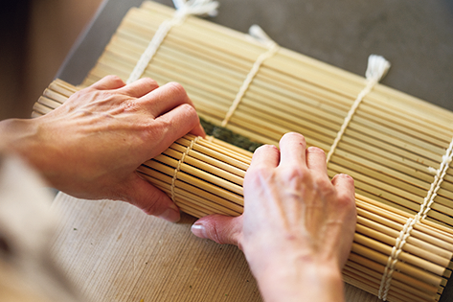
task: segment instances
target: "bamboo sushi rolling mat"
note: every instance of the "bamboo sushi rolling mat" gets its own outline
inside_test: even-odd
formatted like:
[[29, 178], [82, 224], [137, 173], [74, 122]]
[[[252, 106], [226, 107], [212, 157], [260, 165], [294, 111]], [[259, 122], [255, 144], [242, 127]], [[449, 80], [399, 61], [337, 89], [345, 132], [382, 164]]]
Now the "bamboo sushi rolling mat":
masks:
[[[218, 140], [202, 139], [188, 134], [177, 141], [161, 155], [143, 164], [138, 170], [149, 181], [169, 194], [183, 211], [196, 217], [200, 217], [210, 213], [219, 213], [235, 216], [242, 212], [242, 180], [251, 157], [251, 153]], [[450, 270], [444, 268], [450, 264], [452, 245], [449, 229], [428, 221], [414, 225], [411, 235], [407, 237], [407, 242], [398, 253], [398, 261], [394, 262], [395, 270], [388, 286], [388, 300], [393, 301], [437, 301], [448, 279], [440, 276], [449, 277]], [[344, 272], [345, 281], [378, 296], [383, 273], [392, 253], [392, 246], [396, 245], [402, 233], [398, 233], [413, 216], [404, 212], [368, 198], [357, 195], [356, 202], [358, 209], [358, 222], [352, 250]], [[34, 117], [45, 114], [56, 108], [78, 89], [62, 81], [58, 80], [52, 83], [35, 105]], [[73, 258], [72, 248], [67, 249], [68, 245], [67, 241], [76, 234], [72, 232], [68, 234], [68, 230], [78, 231], [79, 227], [67, 224], [62, 233], [62, 242], [56, 244], [58, 253]], [[89, 226], [84, 226], [85, 230], [98, 229], [97, 223], [105, 220], [93, 217], [88, 219]], [[103, 211], [103, 206], [95, 210], [100, 204], [89, 202], [84, 205], [90, 208], [84, 215], [93, 212]], [[112, 250], [111, 257], [118, 258], [118, 250], [102, 245], [104, 249]], [[77, 257], [91, 256], [92, 252], [76, 252]], [[96, 257], [92, 259], [103, 264], [112, 262]], [[74, 209], [62, 211], [74, 215]], [[112, 215], [112, 221], [115, 225], [118, 220]], [[81, 265], [91, 270], [92, 265]], [[68, 207], [64, 201], [63, 207]], [[59, 195], [64, 199], [66, 195]]]
[[[452, 213], [452, 177], [448, 168], [450, 154], [446, 152], [453, 136], [452, 126], [453, 114], [378, 84], [363, 98], [333, 153], [329, 163], [329, 174], [347, 173], [355, 177], [359, 217], [354, 246], [344, 274], [345, 281], [376, 295], [387, 295], [388, 301], [437, 301], [451, 273], [451, 254], [453, 250]], [[177, 81], [183, 84], [202, 117], [262, 143], [276, 143], [285, 131], [303, 132], [308, 143], [329, 151], [353, 104], [368, 82], [364, 79], [282, 48], [276, 50], [247, 36], [190, 16], [183, 24], [171, 28], [143, 74], [163, 83]], [[186, 212], [198, 216], [216, 212], [232, 215], [241, 213], [242, 179], [250, 155], [217, 141], [199, 140], [188, 136], [180, 140], [163, 155], [139, 168], [154, 184], [167, 191]], [[145, 1], [141, 9], [131, 9], [95, 67], [83, 84], [88, 85], [107, 74], [117, 74], [126, 81], [161, 23], [172, 18], [173, 9]], [[70, 86], [57, 81], [45, 93], [35, 107], [35, 115], [41, 115], [56, 107], [69, 96]], [[143, 255], [142, 260], [153, 255], [132, 243], [127, 245], [124, 257], [132, 257], [134, 269], [116, 267], [113, 280], [123, 279], [123, 274], [132, 274], [129, 290], [137, 290], [137, 299], [142, 292], [135, 286], [146, 286], [135, 279], [146, 270], [141, 267], [140, 274], [134, 274], [136, 257]], [[264, 59], [235, 107], [231, 106], [260, 56], [269, 53], [269, 48], [273, 52]], [[81, 203], [100, 215], [117, 204], [99, 203]], [[117, 249], [109, 249], [116, 235], [112, 228], [109, 241], [99, 245], [110, 250], [103, 252], [103, 258], [117, 257]], [[58, 239], [56, 246], [67, 246], [70, 237], [77, 237], [79, 228], [74, 225], [72, 233]], [[127, 295], [125, 301], [131, 297], [131, 291], [118, 292], [110, 286], [102, 292], [106, 295]], [[91, 270], [101, 262], [88, 252], [85, 268]], [[169, 297], [179, 292], [166, 289], [159, 294]], [[258, 300], [255, 284], [249, 293]], [[234, 299], [232, 289], [231, 298], [238, 301], [250, 301], [251, 297]], [[213, 292], [219, 297], [221, 287], [216, 285]], [[151, 300], [160, 300], [147, 288]], [[80, 282], [89, 288], [86, 275]], [[165, 223], [152, 219], [153, 223], [169, 227]], [[56, 202], [63, 200], [71, 198], [60, 195]], [[178, 263], [173, 269], [180, 269], [185, 263]], [[232, 107], [230, 119], [224, 119]], [[170, 273], [164, 279], [171, 278], [177, 278]], [[84, 253], [92, 248], [84, 245]], [[141, 225], [133, 218], [131, 224]], [[192, 290], [195, 285], [185, 284]], [[195, 265], [191, 273], [198, 271]], [[96, 268], [90, 275], [96, 275]]]

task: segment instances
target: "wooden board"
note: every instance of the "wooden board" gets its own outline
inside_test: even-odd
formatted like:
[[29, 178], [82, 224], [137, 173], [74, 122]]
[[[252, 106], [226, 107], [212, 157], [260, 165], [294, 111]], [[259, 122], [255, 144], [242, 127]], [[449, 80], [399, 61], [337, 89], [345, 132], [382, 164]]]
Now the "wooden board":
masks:
[[[197, 238], [190, 231], [190, 227], [196, 218], [183, 214], [180, 223], [171, 223], [145, 214], [138, 209], [126, 203], [118, 201], [96, 201], [82, 200], [60, 193], [56, 197], [53, 206], [61, 216], [62, 224], [54, 243], [53, 252], [57, 260], [69, 277], [82, 292], [97, 302], [109, 301], [128, 302], [173, 301], [204, 301], [208, 302], [223, 301], [262, 301], [256, 283], [240, 250], [234, 246], [217, 244], [211, 241]], [[377, 302], [379, 298], [346, 284], [346, 302]]]

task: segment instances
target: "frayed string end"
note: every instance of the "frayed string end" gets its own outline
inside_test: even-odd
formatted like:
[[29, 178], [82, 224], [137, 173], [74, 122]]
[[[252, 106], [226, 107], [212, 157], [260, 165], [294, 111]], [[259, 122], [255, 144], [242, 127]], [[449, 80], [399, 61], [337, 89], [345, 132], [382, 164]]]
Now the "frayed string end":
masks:
[[391, 65], [389, 61], [387, 61], [384, 57], [377, 55], [373, 55], [375, 54], [369, 56], [368, 60], [368, 64], [366, 72], [366, 78], [373, 81], [378, 82], [385, 76], [389, 69]]

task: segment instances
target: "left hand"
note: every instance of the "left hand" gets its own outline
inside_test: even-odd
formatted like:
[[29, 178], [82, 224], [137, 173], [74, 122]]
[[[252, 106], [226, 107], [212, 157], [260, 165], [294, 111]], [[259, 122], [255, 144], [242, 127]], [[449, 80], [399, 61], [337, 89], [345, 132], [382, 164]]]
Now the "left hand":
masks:
[[142, 163], [156, 156], [165, 150], [176, 140], [189, 132], [201, 136], [205, 135], [193, 105], [181, 85], [171, 82], [159, 88], [155, 81], [145, 78], [128, 85], [116, 76], [109, 76], [71, 96], [63, 105], [44, 116], [30, 120], [14, 120], [0, 128], [0, 134], [10, 129], [14, 130], [23, 129], [13, 140], [13, 150], [19, 153], [41, 172], [51, 186], [79, 198], [96, 199], [106, 198], [127, 201], [139, 207], [147, 213], [175, 221], [179, 219], [179, 210], [167, 195], [141, 178], [136, 170]]

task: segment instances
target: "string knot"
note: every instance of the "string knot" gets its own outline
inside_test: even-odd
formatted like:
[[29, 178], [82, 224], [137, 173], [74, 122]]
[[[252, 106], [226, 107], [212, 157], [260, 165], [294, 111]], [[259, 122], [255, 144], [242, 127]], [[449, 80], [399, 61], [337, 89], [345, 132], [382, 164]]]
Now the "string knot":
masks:
[[192, 15], [196, 15], [203, 16], [207, 15], [211, 17], [215, 17], [218, 13], [217, 9], [219, 5], [219, 2], [210, 0], [188, 0], [190, 1], [182, 0], [173, 0], [174, 5], [177, 10], [176, 11], [174, 17], [180, 20], [184, 20], [187, 16]]
[[428, 167], [427, 169], [429, 173], [430, 172], [432, 174], [437, 174], [437, 169], [436, 169], [432, 167]]
[[249, 29], [249, 35], [251, 36], [270, 49], [277, 47], [278, 47], [277, 43], [270, 38], [259, 25], [253, 24]]

